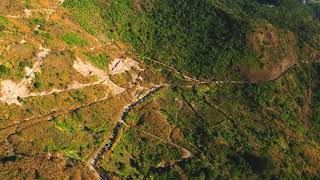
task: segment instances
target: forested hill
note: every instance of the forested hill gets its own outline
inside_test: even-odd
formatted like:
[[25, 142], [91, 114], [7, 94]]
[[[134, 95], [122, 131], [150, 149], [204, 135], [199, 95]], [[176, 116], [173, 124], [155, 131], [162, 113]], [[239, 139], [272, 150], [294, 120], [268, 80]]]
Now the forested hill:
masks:
[[[273, 67], [284, 61], [297, 61], [296, 56], [307, 46], [319, 50], [319, 37], [320, 25], [317, 16], [317, 4], [305, 4], [296, 0], [207, 0], [203, 1], [191, 0], [146, 0], [142, 1], [120, 0], [100, 0], [99, 3], [102, 9], [111, 37], [118, 38], [130, 45], [141, 57], [149, 57], [174, 66], [179, 70], [201, 78], [212, 79], [250, 79], [264, 80], [272, 78], [267, 75], [271, 73], [278, 74], [281, 70]], [[261, 37], [257, 39], [251, 39], [255, 31], [272, 36]], [[269, 50], [282, 49], [289, 46], [291, 50], [274, 53], [269, 53]], [[277, 40], [277, 36], [285, 38], [282, 42]], [[261, 51], [254, 47], [259, 44]]]
[[320, 2], [315, 0], [0, 0], [0, 179], [298, 179], [320, 179]]

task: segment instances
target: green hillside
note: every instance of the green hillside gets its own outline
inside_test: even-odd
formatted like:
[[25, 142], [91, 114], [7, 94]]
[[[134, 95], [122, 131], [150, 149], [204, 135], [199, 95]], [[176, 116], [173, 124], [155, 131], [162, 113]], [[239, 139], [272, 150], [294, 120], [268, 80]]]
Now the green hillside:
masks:
[[312, 0], [74, 0], [25, 0], [21, 1], [3, 0], [0, 4], [0, 179], [298, 179], [320, 179], [320, 2]]
[[[230, 1], [208, 0], [204, 1], [188, 0], [166, 1], [147, 1], [116, 0], [112, 1], [101, 1], [103, 15], [109, 29], [111, 37], [116, 37], [130, 45], [141, 57], [149, 57], [174, 66], [179, 70], [187, 73], [193, 76], [209, 79], [239, 79], [241, 69], [255, 68], [260, 69], [263, 63], [260, 55], [253, 51], [249, 36], [259, 26], [270, 23], [277, 29], [287, 32], [288, 31], [293, 32], [297, 43], [292, 46], [298, 47], [297, 51], [301, 50], [305, 43], [316, 49], [319, 49], [318, 39], [320, 22], [315, 18], [316, 14], [311, 11], [312, 7], [306, 6], [295, 0], [271, 1], [251, 1], [244, 0]], [[266, 45], [271, 42], [264, 41]]]

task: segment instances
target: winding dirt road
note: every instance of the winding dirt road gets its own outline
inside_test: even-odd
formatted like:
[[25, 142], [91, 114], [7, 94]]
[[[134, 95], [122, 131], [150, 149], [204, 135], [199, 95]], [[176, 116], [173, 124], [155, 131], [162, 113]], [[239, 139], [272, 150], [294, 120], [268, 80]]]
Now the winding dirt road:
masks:
[[105, 140], [98, 149], [94, 152], [92, 156], [86, 163], [90, 169], [94, 172], [95, 176], [99, 179], [102, 179], [102, 177], [95, 168], [97, 160], [101, 159], [104, 154], [108, 151], [113, 148], [116, 139], [119, 135], [119, 131], [122, 126], [122, 125], [126, 125], [125, 120], [127, 116], [129, 111], [140, 103], [144, 101], [144, 100], [160, 90], [160, 89], [164, 87], [163, 85], [157, 85], [147, 90], [144, 94], [139, 96], [133, 97], [133, 101], [129, 104], [125, 106], [123, 112], [122, 110], [121, 116], [118, 121], [117, 124], [113, 130], [112, 134], [110, 138]]
[[[32, 93], [26, 92], [26, 89], [20, 87], [28, 86], [34, 78], [35, 72], [39, 71], [44, 60], [51, 50], [40, 46], [38, 54], [34, 58], [36, 61], [32, 68], [30, 68], [25, 78], [15, 87], [18, 91], [9, 88], [5, 92], [6, 96], [1, 100], [9, 102], [18, 103], [17, 99], [20, 98], [46, 96], [67, 91], [80, 89], [106, 83], [109, 79], [109, 76], [104, 76], [97, 82], [70, 87], [62, 90], [57, 89], [47, 92]], [[147, 90], [143, 95], [134, 97], [132, 98], [132, 102], [124, 107], [120, 117], [114, 129], [111, 137], [102, 142], [100, 146], [94, 152], [86, 163], [87, 165], [95, 175], [97, 179], [101, 179], [102, 177], [97, 170], [96, 163], [97, 165], [97, 160], [101, 159], [104, 154], [115, 146], [115, 140], [119, 135], [119, 129], [123, 126], [131, 127], [124, 122], [130, 110], [144, 101], [144, 100], [160, 90], [164, 87], [174, 85], [165, 84], [163, 85], [157, 85]], [[0, 128], [0, 131], [5, 129], [14, 128], [15, 132], [8, 135], [11, 136], [17, 132], [41, 122], [51, 120], [55, 117], [70, 113], [75, 110], [90, 106], [94, 104], [101, 103], [108, 100], [110, 98], [105, 97], [92, 102], [72, 109], [53, 111], [44, 115], [36, 117], [24, 119], [2, 128]], [[261, 82], [232, 81], [221, 81], [201, 80], [184, 74], [175, 68], [162, 62], [149, 58], [145, 58], [154, 63], [159, 64], [178, 74], [188, 81], [198, 84], [255, 84]], [[145, 131], [141, 130], [141, 132], [164, 143], [165, 143], [180, 149], [183, 155], [180, 159], [188, 159], [193, 157], [192, 153], [187, 149], [177, 144]], [[50, 9], [28, 10], [24, 13], [28, 17], [33, 12], [43, 12], [47, 13], [48, 21], [51, 14], [56, 12], [57, 7]], [[24, 18], [20, 15], [17, 16], [13, 15], [5, 15], [9, 18]], [[300, 63], [308, 64], [313, 63], [320, 63], [320, 61], [305, 61]], [[122, 92], [115, 95], [119, 95], [126, 91], [122, 91]], [[5, 143], [9, 143], [6, 138]], [[65, 1], [62, 0], [60, 5]], [[213, 104], [212, 107], [217, 108]], [[228, 114], [222, 111], [227, 116]], [[284, 71], [280, 76], [285, 73]]]

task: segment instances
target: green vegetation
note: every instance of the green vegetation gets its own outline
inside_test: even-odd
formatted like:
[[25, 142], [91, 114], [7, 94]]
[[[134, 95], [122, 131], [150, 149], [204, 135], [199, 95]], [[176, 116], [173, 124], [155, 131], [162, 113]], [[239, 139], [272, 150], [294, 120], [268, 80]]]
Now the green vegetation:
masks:
[[94, 0], [83, 0], [77, 1], [79, 0], [75, 0], [71, 1], [67, 1], [62, 5], [65, 7], [71, 10], [72, 13], [76, 20], [81, 26], [83, 28], [89, 33], [93, 35], [95, 35], [100, 32], [104, 32], [104, 23], [102, 17], [101, 19], [100, 11], [99, 7], [97, 7]]
[[33, 82], [33, 87], [36, 89], [40, 89], [42, 87], [41, 78], [40, 80], [40, 75], [41, 74], [37, 73], [35, 75], [34, 84]]
[[[120, 142], [118, 143], [110, 157], [101, 162], [100, 166], [104, 170], [106, 174], [113, 175], [123, 178], [143, 178], [149, 177], [154, 175], [153, 171], [156, 171], [158, 165], [162, 163], [174, 162], [180, 158], [181, 156], [180, 150], [155, 138], [148, 135], [141, 131], [145, 128], [149, 128], [147, 127], [151, 124], [143, 124], [139, 123], [141, 124], [130, 128], [126, 130], [121, 138]], [[178, 178], [177, 174], [174, 178]]]
[[41, 27], [45, 26], [45, 22], [46, 23], [44, 19], [32, 18], [30, 21], [30, 26], [31, 28], [37, 25], [41, 25], [39, 26]]
[[[131, 128], [125, 134], [109, 159], [103, 161], [106, 173], [123, 177], [138, 177], [142, 176], [167, 177], [187, 176], [191, 178], [215, 178], [219, 179], [223, 177], [237, 178], [269, 178], [273, 177], [290, 178], [314, 178], [318, 177], [317, 163], [308, 163], [319, 151], [314, 144], [320, 144], [316, 133], [308, 132], [308, 116], [304, 112], [308, 103], [305, 93], [312, 86], [310, 82], [316, 75], [312, 74], [315, 70], [309, 67], [295, 69], [279, 80], [262, 84], [244, 85], [223, 85], [223, 87], [200, 88], [192, 90], [184, 89], [173, 89], [166, 93], [158, 100], [154, 100], [161, 104], [161, 111], [170, 123], [181, 129], [186, 141], [185, 147], [192, 150], [196, 157], [189, 161], [178, 163], [172, 167], [160, 172], [152, 168], [158, 161], [151, 158], [151, 162], [146, 163], [140, 158], [151, 153], [139, 145], [140, 141], [134, 142], [130, 139], [138, 139], [133, 130], [139, 132], [139, 127]], [[255, 54], [248, 36], [253, 32], [258, 25], [271, 24], [277, 32], [281, 42], [275, 46], [273, 39], [263, 39], [261, 42], [264, 48], [262, 52], [268, 52], [271, 60], [283, 55], [274, 49], [291, 50], [285, 53], [297, 53], [289, 48], [290, 37], [285, 37], [289, 31], [293, 32], [298, 44], [293, 44], [293, 48], [302, 48], [305, 43], [316, 49], [320, 47], [317, 43], [319, 23], [305, 6], [294, 0], [284, 0], [270, 5], [262, 1], [238, 1], [231, 4], [221, 1], [170, 1], [136, 2], [128, 0], [126, 1], [109, 1], [103, 10], [107, 25], [110, 29], [109, 37], [118, 37], [129, 45], [142, 56], [152, 57], [167, 64], [175, 66], [178, 70], [200, 77], [215, 79], [220, 79], [224, 78], [235, 79], [240, 67], [246, 65], [248, 69], [258, 67], [262, 68], [266, 65], [259, 61], [259, 54]], [[138, 124], [145, 126], [150, 126], [145, 122], [146, 118], [137, 111]], [[319, 124], [317, 109], [312, 118], [313, 124]], [[132, 155], [131, 162], [126, 162], [119, 157]], [[149, 147], [156, 147], [153, 142], [141, 140]], [[171, 78], [176, 77], [168, 72], [166, 76]], [[142, 111], [149, 107], [141, 105]], [[320, 127], [315, 125], [315, 132]], [[275, 49], [267, 48], [274, 45]], [[305, 152], [306, 147], [311, 152]], [[133, 149], [139, 147], [138, 152]], [[106, 164], [116, 164], [111, 166]]]
[[24, 1], [24, 6], [29, 9], [30, 7], [31, 9], [31, 0], [24, 0], [23, 3]]
[[0, 16], [0, 32], [6, 29], [6, 28], [9, 23], [8, 19], [6, 17], [2, 16]]
[[31, 67], [32, 65], [30, 62], [26, 61], [22, 61], [19, 63], [19, 67], [22, 71], [25, 67], [29, 67], [27, 66]]
[[309, 7], [312, 12], [313, 12], [313, 16], [318, 19], [320, 19], [320, 4], [318, 3], [312, 3], [314, 4], [309, 4]]
[[38, 35], [45, 41], [49, 41], [53, 39], [51, 35], [47, 32], [42, 30], [39, 30], [34, 32], [36, 34], [34, 35]]
[[108, 66], [111, 61], [110, 57], [106, 54], [104, 53], [98, 54], [94, 54], [86, 53], [85, 55], [87, 56], [88, 60], [89, 60], [95, 65], [99, 68], [104, 70], [107, 69]]
[[[0, 112], [0, 160], [1, 164], [0, 179], [94, 179], [87, 162], [94, 158], [94, 168], [106, 179], [320, 179], [320, 72], [319, 65], [310, 62], [320, 59], [320, 4], [304, 4], [298, 0], [67, 0], [58, 8], [58, 1], [25, 0], [15, 4], [5, 0], [2, 7], [5, 17], [0, 15], [0, 64], [0, 79], [8, 83], [1, 95]], [[86, 76], [74, 64], [77, 57], [89, 62], [100, 69], [108, 71], [108, 66], [113, 58], [131, 58], [144, 61], [139, 67], [145, 69], [141, 71], [134, 67], [126, 72], [108, 76], [113, 84], [101, 83], [97, 76]], [[43, 56], [41, 47], [50, 49], [49, 55], [40, 63], [40, 67], [31, 83], [25, 78], [26, 68], [39, 64], [37, 56]], [[141, 100], [136, 99], [156, 85], [164, 85]], [[34, 10], [29, 18], [25, 18], [22, 13], [24, 8]], [[47, 14], [42, 10], [55, 8], [49, 19], [43, 19]], [[30, 97], [21, 96], [26, 86]], [[114, 84], [126, 90], [121, 94]], [[127, 64], [123, 63], [116, 68], [126, 68]], [[9, 104], [17, 99], [21, 104]], [[130, 103], [130, 110], [122, 111]], [[209, 83], [210, 79], [220, 83]], [[256, 76], [261, 80], [249, 79]], [[92, 157], [98, 151], [98, 157]]]
[[[180, 70], [189, 72], [196, 76], [212, 77], [216, 75], [233, 72], [229, 65], [234, 63], [252, 59], [253, 57], [247, 49], [246, 38], [246, 33], [249, 27], [248, 23], [217, 8], [213, 4], [206, 1], [156, 1], [153, 3], [140, 5], [142, 10], [138, 9], [133, 2], [129, 0], [121, 1], [111, 1], [106, 9], [105, 15], [108, 26], [116, 30], [112, 32], [119, 34], [120, 39], [128, 43], [136, 50], [140, 53], [164, 62], [168, 64], [172, 64]], [[204, 66], [208, 68], [200, 68]]]
[[8, 72], [8, 68], [4, 65], [0, 65], [0, 77], [1, 77], [7, 74]]
[[35, 26], [39, 25], [40, 27], [36, 30], [33, 31], [34, 34], [40, 36], [43, 40], [48, 41], [53, 39], [51, 35], [47, 32], [44, 29], [44, 28], [46, 24], [46, 23], [45, 19], [33, 18], [30, 21], [30, 25], [29, 23], [30, 28], [34, 29], [35, 27]]
[[[318, 136], [316, 136], [317, 140], [320, 141], [320, 108], [320, 92], [318, 91], [319, 87], [319, 84], [317, 84], [314, 88], [314, 93], [312, 101], [312, 114], [310, 119], [311, 121], [311, 126], [313, 127], [314, 131], [318, 133]], [[319, 78], [319, 71], [320, 73], [319, 65], [316, 70], [317, 70], [317, 75]]]
[[71, 97], [78, 102], [83, 103], [84, 103], [87, 98], [87, 96], [82, 93], [80, 92], [82, 91], [77, 90], [75, 91], [71, 94]]
[[71, 32], [68, 33], [66, 33], [63, 37], [62, 35], [62, 40], [69, 45], [73, 45], [84, 46], [88, 44], [88, 42], [84, 39], [76, 34], [75, 34]]
[[[55, 132], [56, 135], [54, 137], [58, 138], [60, 135], [61, 140], [57, 142], [57, 138], [52, 140], [46, 144], [41, 144], [44, 145], [43, 150], [47, 152], [51, 152], [58, 151], [62, 152], [65, 156], [71, 158], [79, 160], [83, 159], [85, 155], [84, 151], [89, 147], [89, 143], [88, 140], [90, 139], [88, 135], [81, 131], [81, 123], [78, 122], [76, 118], [71, 117], [68, 117], [64, 118], [56, 118], [52, 121], [55, 125], [55, 127], [61, 132]], [[51, 130], [50, 133], [54, 133], [55, 130]], [[72, 138], [76, 137], [79, 139], [74, 139]], [[76, 136], [74, 135], [77, 134]]]
[[320, 47], [315, 38], [319, 35], [316, 30], [320, 27], [319, 21], [314, 18], [315, 14], [311, 13], [307, 6], [304, 6], [300, 1], [296, 0], [285, 0], [277, 2], [275, 8], [270, 8], [263, 6], [250, 6], [254, 9], [244, 9], [249, 12], [248, 14], [252, 17], [257, 17], [265, 19], [272, 23], [274, 25], [281, 28], [287, 29], [293, 32], [297, 35], [299, 44], [300, 43], [306, 42], [311, 45], [315, 48], [319, 49]]
[[235, 2], [221, 1], [217, 0], [211, 1], [180, 0], [174, 1], [167, 0], [161, 1], [160, 0], [139, 2], [128, 0], [109, 0], [107, 3], [101, 4], [106, 22], [110, 30], [111, 36], [118, 37], [129, 45], [136, 51], [143, 56], [148, 56], [174, 66], [179, 70], [200, 77], [212, 79], [220, 79], [224, 78], [235, 79], [239, 77], [239, 68], [243, 67], [250, 68], [259, 68], [259, 56], [253, 52], [249, 41], [248, 36], [255, 28], [257, 24], [271, 23], [277, 28], [293, 31], [298, 36], [299, 44], [306, 42], [310, 44], [314, 47], [318, 47], [316, 38], [320, 23], [312, 18], [312, 14], [308, 11], [306, 7], [296, 0], [291, 0], [275, 1], [268, 5], [263, 1], [256, 1], [240, 0]]
[[[305, 94], [313, 83], [318, 83], [318, 74], [315, 68], [307, 66], [302, 68], [296, 68], [278, 80], [262, 84], [240, 85], [232, 84], [214, 87], [205, 86], [192, 89], [176, 88], [164, 90], [161, 95], [149, 99], [134, 110], [130, 116], [127, 120], [130, 125], [135, 121], [137, 125], [127, 130], [109, 160], [103, 161], [107, 164], [121, 162], [121, 167], [127, 167], [123, 171], [110, 166], [105, 166], [107, 174], [114, 174], [121, 177], [138, 177], [145, 176], [178, 178], [176, 177], [186, 176], [192, 179], [197, 177], [219, 179], [223, 177], [236, 178], [250, 178], [266, 179], [274, 177], [285, 178], [304, 178], [308, 179], [317, 178], [320, 174], [316, 161], [308, 161], [317, 157], [320, 152], [317, 147], [320, 142], [318, 136], [319, 128], [318, 97], [316, 96], [313, 105], [315, 111], [309, 123], [306, 111], [309, 101]], [[154, 163], [160, 162], [149, 157], [142, 160], [150, 159], [151, 163], [146, 164], [138, 159], [158, 151], [150, 147], [156, 147], [152, 141], [137, 140], [142, 135], [141, 131], [145, 128], [157, 135], [166, 134], [163, 129], [164, 123], [158, 120], [154, 125], [152, 119], [160, 115], [148, 114], [159, 110], [171, 125], [180, 129], [185, 140], [178, 143], [193, 152], [194, 158], [188, 161], [181, 161], [170, 168], [162, 169], [154, 168]], [[120, 159], [123, 155], [128, 156], [133, 155], [129, 164]], [[169, 155], [162, 155], [163, 161], [175, 153], [170, 151]], [[142, 141], [149, 149], [143, 149]], [[310, 125], [313, 126], [314, 131], [309, 131]], [[156, 108], [153, 104], [161, 105]]]

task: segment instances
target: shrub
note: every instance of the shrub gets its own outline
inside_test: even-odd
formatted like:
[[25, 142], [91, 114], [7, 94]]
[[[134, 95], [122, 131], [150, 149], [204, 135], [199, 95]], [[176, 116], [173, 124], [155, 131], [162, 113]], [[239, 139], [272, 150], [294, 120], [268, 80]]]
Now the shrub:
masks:
[[41, 79], [39, 73], [36, 73], [35, 78], [33, 85], [34, 88], [36, 89], [40, 89], [42, 86]]
[[104, 27], [104, 22], [100, 15], [101, 13], [99, 7], [96, 6], [94, 0], [83, 0], [79, 1], [75, 0], [69, 0], [64, 3], [63, 6], [71, 10], [72, 13], [76, 20], [80, 25], [83, 28], [89, 33], [93, 35], [97, 34], [99, 31], [103, 31], [105, 26]]
[[0, 16], [0, 32], [6, 29], [6, 28], [9, 23], [8, 19], [6, 17], [2, 16]]
[[8, 68], [4, 65], [0, 65], [0, 77], [1, 77], [7, 74], [8, 72]]
[[40, 86], [42, 86], [40, 82], [36, 82], [33, 84], [34, 88], [38, 89], [42, 87]]
[[83, 46], [88, 44], [88, 42], [82, 38], [75, 34], [71, 32], [67, 33], [62, 37], [62, 39], [63, 41], [69, 45], [76, 45]]
[[107, 68], [109, 63], [110, 63], [110, 57], [107, 55], [103, 53], [94, 55], [87, 53], [86, 55], [90, 61], [98, 67], [98, 68], [105, 69]]
[[31, 0], [24, 0], [24, 4], [26, 8], [30, 9], [31, 7]]
[[45, 24], [45, 20], [43, 19], [34, 18], [30, 20], [30, 27], [32, 27], [36, 25], [44, 26]]

